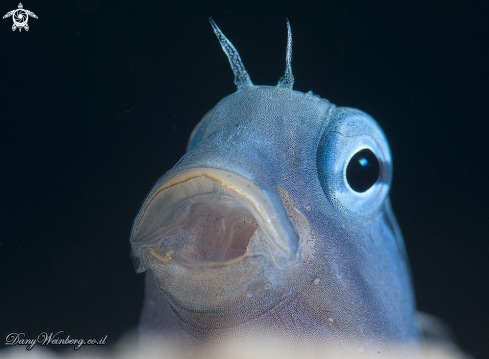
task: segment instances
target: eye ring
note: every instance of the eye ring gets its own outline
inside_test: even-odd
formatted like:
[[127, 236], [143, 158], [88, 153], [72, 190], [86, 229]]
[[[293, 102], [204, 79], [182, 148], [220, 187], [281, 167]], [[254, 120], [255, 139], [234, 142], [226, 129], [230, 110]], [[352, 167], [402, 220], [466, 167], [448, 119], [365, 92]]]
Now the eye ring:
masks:
[[[337, 108], [331, 118], [331, 125], [323, 134], [317, 150], [317, 168], [319, 180], [327, 199], [336, 212], [350, 221], [362, 225], [370, 223], [380, 212], [390, 188], [392, 171], [389, 145], [382, 131], [373, 118], [361, 111], [349, 108]], [[359, 176], [357, 185], [351, 183], [354, 167], [361, 168], [363, 160], [373, 165], [373, 169]], [[356, 160], [358, 164], [354, 164], [350, 167]]]

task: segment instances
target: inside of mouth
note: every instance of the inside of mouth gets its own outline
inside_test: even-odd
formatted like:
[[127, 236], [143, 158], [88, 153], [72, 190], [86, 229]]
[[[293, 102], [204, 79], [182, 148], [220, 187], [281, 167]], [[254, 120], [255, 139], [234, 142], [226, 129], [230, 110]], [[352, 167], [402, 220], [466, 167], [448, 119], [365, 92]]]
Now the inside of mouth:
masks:
[[188, 263], [205, 262], [223, 262], [243, 255], [246, 251], [250, 242], [251, 238], [258, 227], [258, 225], [254, 217], [246, 208], [238, 206], [230, 207], [226, 204], [220, 203], [205, 202], [192, 204], [189, 209], [190, 215], [188, 219], [189, 230], [187, 232], [186, 241], [181, 250], [176, 253], [174, 258], [179, 259]]
[[143, 241], [152, 249], [152, 253], [161, 259], [173, 260], [189, 264], [200, 264], [214, 262], [223, 262], [236, 258], [245, 254], [252, 238], [259, 227], [257, 220], [247, 207], [247, 203], [235, 193], [207, 179], [200, 177], [178, 185], [165, 191], [160, 198], [155, 199], [152, 207], [147, 207], [148, 217], [144, 226], [153, 227], [141, 229], [149, 234]]

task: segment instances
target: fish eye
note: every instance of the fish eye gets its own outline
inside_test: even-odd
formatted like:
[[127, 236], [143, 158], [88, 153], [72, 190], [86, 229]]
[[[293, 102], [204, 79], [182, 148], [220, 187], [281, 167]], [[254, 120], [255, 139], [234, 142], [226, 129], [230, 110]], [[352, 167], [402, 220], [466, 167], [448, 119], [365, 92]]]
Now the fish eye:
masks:
[[212, 110], [211, 110], [206, 113], [194, 128], [190, 136], [187, 144], [187, 148], [186, 150], [187, 152], [195, 148], [202, 138], [203, 133], [207, 123], [207, 119], [211, 116]]
[[316, 161], [319, 182], [328, 201], [335, 211], [349, 221], [362, 225], [370, 223], [381, 211], [390, 187], [392, 171], [390, 151], [386, 137], [379, 126], [373, 118], [361, 111], [349, 108], [340, 107], [334, 110], [318, 145]]
[[354, 191], [362, 193], [366, 191], [376, 183], [380, 174], [380, 165], [378, 160], [374, 153], [369, 149], [362, 149], [355, 154], [350, 160], [346, 169], [346, 178], [349, 185]]

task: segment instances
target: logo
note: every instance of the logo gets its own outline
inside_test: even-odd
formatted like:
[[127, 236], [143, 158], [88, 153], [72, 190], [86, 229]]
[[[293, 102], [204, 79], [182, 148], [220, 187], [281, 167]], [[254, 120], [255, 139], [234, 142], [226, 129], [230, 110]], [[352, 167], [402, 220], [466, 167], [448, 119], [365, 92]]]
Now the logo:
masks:
[[19, 3], [18, 8], [9, 12], [3, 16], [3, 19], [12, 16], [13, 20], [12, 32], [13, 31], [14, 31], [18, 28], [20, 33], [22, 28], [24, 28], [27, 32], [29, 29], [29, 27], [27, 23], [28, 21], [29, 16], [30, 16], [37, 19], [39, 17], [32, 12], [28, 10], [23, 9], [23, 7], [22, 3]]

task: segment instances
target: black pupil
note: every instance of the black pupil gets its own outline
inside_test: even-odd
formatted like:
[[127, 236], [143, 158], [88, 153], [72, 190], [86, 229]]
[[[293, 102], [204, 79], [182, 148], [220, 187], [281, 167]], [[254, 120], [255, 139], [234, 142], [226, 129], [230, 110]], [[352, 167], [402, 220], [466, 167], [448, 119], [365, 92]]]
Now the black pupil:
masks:
[[379, 177], [380, 171], [380, 167], [378, 159], [372, 151], [368, 149], [363, 149], [355, 154], [351, 159], [346, 170], [346, 178], [351, 188], [357, 192], [364, 192], [374, 185]]

